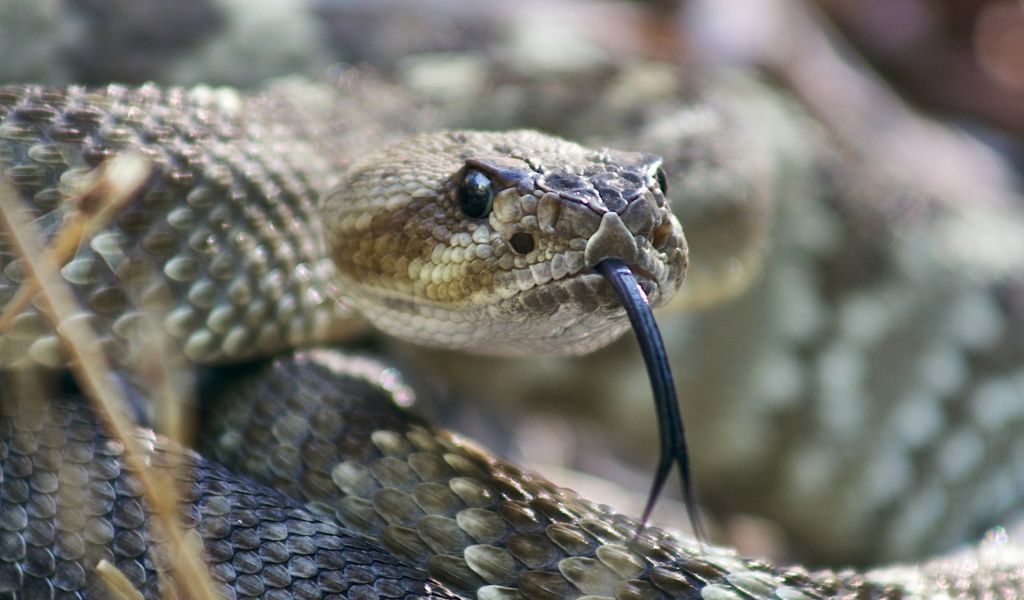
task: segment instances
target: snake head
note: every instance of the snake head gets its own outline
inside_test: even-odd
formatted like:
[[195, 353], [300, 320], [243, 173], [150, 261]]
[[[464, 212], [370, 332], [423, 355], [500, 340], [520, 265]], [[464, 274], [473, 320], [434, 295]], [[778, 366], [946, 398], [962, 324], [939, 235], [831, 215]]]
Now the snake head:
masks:
[[652, 307], [668, 302], [683, 280], [688, 254], [681, 227], [668, 206], [660, 158], [649, 154], [595, 150], [533, 131], [435, 133], [414, 137], [354, 164], [345, 180], [324, 198], [328, 243], [346, 291], [375, 325], [396, 336], [426, 345], [472, 348], [494, 354], [585, 353], [609, 343], [630, 327], [619, 299], [595, 266], [606, 258], [620, 258], [633, 270]]

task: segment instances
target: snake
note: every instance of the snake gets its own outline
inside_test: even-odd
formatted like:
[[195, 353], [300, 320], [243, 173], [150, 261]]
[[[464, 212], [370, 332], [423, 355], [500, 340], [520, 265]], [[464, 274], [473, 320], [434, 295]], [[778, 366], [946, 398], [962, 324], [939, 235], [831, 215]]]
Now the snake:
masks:
[[[395, 110], [385, 132], [378, 128], [390, 106], [373, 105], [360, 115], [344, 100], [382, 88], [358, 76], [327, 85], [290, 83], [250, 96], [221, 89], [7, 87], [0, 94], [0, 163], [43, 237], [52, 237], [74, 209], [72, 189], [118, 151], [136, 150], [155, 167], [141, 192], [60, 269], [106, 353], [129, 374], [124, 386], [140, 397], [147, 389], [140, 346], [151, 310], [189, 364], [252, 363], [241, 367], [219, 367], [199, 455], [140, 428], [137, 434], [155, 470], [183, 460], [182, 522], [200, 537], [212, 580], [226, 596], [245, 597], [785, 598], [954, 596], [1021, 592], [1019, 549], [998, 538], [962, 556], [863, 574], [776, 566], [668, 533], [574, 495], [394, 406], [408, 391], [385, 365], [329, 350], [290, 350], [334, 340], [356, 310], [385, 332], [421, 343], [502, 353], [592, 351], [629, 329], [618, 296], [594, 269], [610, 256], [628, 259], [652, 305], [669, 301], [682, 277], [687, 257], [681, 229], [667, 207], [656, 156], [592, 149], [530, 131], [413, 133], [416, 114]], [[171, 569], [120, 443], [106, 431], [70, 383], [47, 375], [37, 387], [12, 382], [0, 425], [3, 481], [0, 548], [0, 592], [18, 597], [107, 596], [93, 569], [102, 557], [113, 563], [145, 598], [161, 596], [160, 572]], [[60, 369], [66, 362], [58, 336], [35, 307], [18, 314], [3, 338], [2, 359], [8, 379]], [[8, 293], [25, 281], [24, 263], [6, 249], [3, 272]]]

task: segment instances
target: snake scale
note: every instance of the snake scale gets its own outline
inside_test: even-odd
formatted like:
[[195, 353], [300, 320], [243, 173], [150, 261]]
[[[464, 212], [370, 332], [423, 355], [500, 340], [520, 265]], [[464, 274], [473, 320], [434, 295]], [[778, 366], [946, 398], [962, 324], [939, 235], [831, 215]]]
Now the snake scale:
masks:
[[[407, 417], [385, 402], [397, 388], [380, 367], [329, 352], [296, 355], [239, 375], [242, 381], [220, 401], [223, 428], [203, 442], [213, 456], [276, 490], [260, 487], [196, 456], [182, 512], [203, 538], [214, 578], [233, 596], [314, 597], [319, 593], [355, 597], [445, 596], [448, 592], [426, 575], [457, 593], [490, 597], [807, 597], [1011, 593], [1020, 588], [1019, 561], [1001, 541], [966, 558], [934, 562], [892, 573], [809, 573], [801, 569], [778, 569], [713, 548], [698, 548], [652, 528], [633, 541], [637, 523], [488, 456], [458, 438]], [[143, 552], [150, 537], [136, 491], [118, 463], [118, 447], [97, 430], [92, 415], [73, 398], [44, 403], [27, 394], [17, 413], [4, 416], [3, 547], [0, 586], [19, 589], [28, 597], [81, 593], [104, 595], [87, 567], [107, 556], [147, 595], [157, 595], [155, 572], [159, 559]], [[55, 140], [75, 148], [70, 160], [41, 139], [26, 123], [95, 125], [101, 139], [111, 145], [153, 143], [180, 165], [191, 153], [165, 126], [179, 123], [180, 105], [187, 93], [113, 88], [114, 105], [64, 115], [59, 93], [31, 101], [24, 88], [12, 88], [5, 99], [23, 109], [7, 120], [6, 139], [15, 140], [13, 182], [36, 203], [43, 232], [52, 233], [61, 220], [53, 211], [62, 195], [50, 191], [65, 163], [96, 165], [105, 151], [78, 152], [81, 139]], [[309, 200], [335, 181], [324, 158], [376, 137], [364, 131], [310, 132], [289, 118], [287, 90], [280, 90], [253, 102], [268, 120], [252, 119], [261, 143], [245, 146], [241, 154], [226, 143], [213, 165], [225, 164], [248, 198], [294, 193], [296, 211], [313, 211]], [[289, 303], [328, 306], [341, 290], [332, 287], [331, 265], [320, 263], [246, 282], [278, 301], [272, 320], [266, 307], [251, 320], [275, 328], [231, 344], [231, 322], [218, 321], [208, 285], [182, 292], [202, 315], [171, 314], [171, 323], [206, 322], [207, 330], [176, 328], [184, 355], [194, 360], [238, 358], [281, 349], [338, 317], [289, 309]], [[111, 353], [131, 357], [131, 319], [121, 321], [136, 299], [111, 291], [104, 269], [134, 269], [122, 239], [102, 237], [65, 268], [65, 277], [79, 286], [100, 331], [110, 331]], [[145, 197], [166, 214], [166, 225], [196, 231], [195, 214], [168, 207], [195, 183], [180, 169], [166, 168]], [[6, 356], [13, 363], [28, 354], [34, 362], [61, 363], [38, 315], [24, 314]], [[203, 265], [203, 277], [172, 260], [162, 264], [163, 272], [191, 283], [216, 276], [218, 265]], [[228, 110], [250, 100], [198, 89], [199, 101]], [[270, 229], [270, 248], [302, 247], [293, 232]], [[168, 236], [154, 235], [146, 250], [175, 254]], [[75, 523], [57, 509], [80, 506], [91, 519]], [[142, 215], [127, 213], [118, 226], [138, 232]], [[188, 208], [205, 210], [208, 193], [199, 187]], [[258, 244], [240, 246], [239, 255], [261, 260]], [[172, 449], [153, 439], [154, 463]], [[196, 234], [187, 241], [203, 251], [211, 237]], [[318, 105], [313, 110], [347, 115], [346, 108]], [[50, 389], [41, 396], [51, 400], [64, 394]], [[319, 462], [300, 461], [300, 448]], [[230, 126], [217, 135], [238, 135]], [[121, 108], [121, 123], [109, 120]], [[246, 215], [256, 223], [265, 213]], [[340, 530], [338, 520], [357, 534]]]

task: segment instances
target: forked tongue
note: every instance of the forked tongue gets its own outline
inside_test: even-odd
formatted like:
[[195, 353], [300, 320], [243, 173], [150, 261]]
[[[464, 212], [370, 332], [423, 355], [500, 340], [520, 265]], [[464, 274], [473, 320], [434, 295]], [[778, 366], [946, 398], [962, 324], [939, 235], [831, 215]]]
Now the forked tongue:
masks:
[[688, 454], [683, 425], [672, 375], [663, 341], [649, 305], [647, 297], [628, 266], [620, 258], [607, 258], [597, 264], [596, 268], [611, 284], [623, 304], [639, 344], [652, 387], [659, 428], [660, 455], [651, 490], [641, 518], [640, 531], [645, 526], [661, 491], [671, 471], [674, 462], [679, 466], [683, 497], [692, 529], [698, 541], [702, 543], [705, 537], [702, 524], [695, 500], [689, 467]]

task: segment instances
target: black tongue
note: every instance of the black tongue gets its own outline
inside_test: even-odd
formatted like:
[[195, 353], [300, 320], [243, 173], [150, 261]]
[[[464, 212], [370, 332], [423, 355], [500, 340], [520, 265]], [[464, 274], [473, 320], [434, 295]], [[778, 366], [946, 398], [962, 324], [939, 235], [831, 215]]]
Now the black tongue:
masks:
[[680, 471], [683, 497], [692, 529], [698, 541], [703, 542], [704, 533], [693, 490], [684, 431], [673, 379], [662, 339], [645, 294], [628, 266], [619, 258], [607, 258], [597, 264], [596, 268], [613, 286], [627, 313], [640, 347], [651, 383], [659, 427], [660, 455], [651, 490], [641, 520], [641, 530], [646, 523], [671, 470], [673, 463], [677, 463]]

